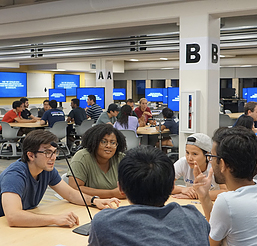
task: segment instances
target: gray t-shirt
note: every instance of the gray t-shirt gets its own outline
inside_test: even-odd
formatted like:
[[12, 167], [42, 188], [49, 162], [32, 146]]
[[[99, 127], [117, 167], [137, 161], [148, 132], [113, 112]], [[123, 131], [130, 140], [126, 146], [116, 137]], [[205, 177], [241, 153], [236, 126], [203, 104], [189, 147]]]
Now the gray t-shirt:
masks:
[[111, 122], [113, 125], [117, 119], [114, 116], [110, 118], [109, 117], [107, 113], [108, 112], [103, 112], [99, 117], [96, 123], [97, 126], [99, 124]]
[[89, 246], [104, 246], [108, 245], [115, 246], [165, 246], [169, 245], [176, 246], [182, 246], [186, 245], [195, 246], [209, 246], [209, 237], [210, 226], [202, 214], [192, 205], [182, 206], [174, 202], [162, 207], [157, 207], [141, 205], [133, 205], [121, 207], [117, 209], [105, 209], [96, 214], [93, 219], [89, 239]]

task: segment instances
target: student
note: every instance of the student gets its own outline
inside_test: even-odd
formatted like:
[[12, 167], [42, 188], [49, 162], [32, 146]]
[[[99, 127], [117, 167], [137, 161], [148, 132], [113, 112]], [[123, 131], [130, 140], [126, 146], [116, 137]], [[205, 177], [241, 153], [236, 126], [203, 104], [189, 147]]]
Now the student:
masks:
[[[138, 118], [138, 117], [134, 110], [134, 100], [132, 99], [127, 99], [126, 104], [127, 105], [129, 105], [132, 109], [132, 116], [134, 116]], [[118, 115], [117, 114], [117, 119], [119, 119], [121, 115], [120, 111]]]
[[114, 103], [113, 103], [109, 105], [107, 111], [102, 113], [101, 114], [98, 119], [96, 123], [96, 125], [104, 123], [113, 125], [116, 121], [117, 120], [116, 116], [117, 116], [120, 110], [120, 108]]
[[244, 114], [240, 116], [236, 122], [234, 126], [236, 127], [237, 126], [243, 126], [254, 131], [255, 127], [254, 126], [254, 121], [252, 117], [250, 116], [248, 116]]
[[137, 130], [138, 126], [139, 126], [137, 117], [133, 116], [132, 115], [132, 108], [128, 105], [124, 105], [121, 107], [120, 116], [121, 114], [120, 118], [118, 118], [116, 122], [115, 122], [113, 127], [119, 130], [133, 130], [137, 136]]
[[30, 111], [28, 110], [29, 104], [28, 99], [24, 97], [19, 100], [23, 103], [23, 111], [21, 113], [22, 118], [25, 119], [32, 119], [39, 120], [39, 118], [32, 115]]
[[50, 102], [49, 100], [44, 100], [43, 103], [43, 108], [41, 108], [38, 112], [38, 117], [41, 118], [42, 118], [42, 117], [44, 113], [45, 112], [50, 109], [49, 101]]
[[[255, 135], [252, 130], [247, 129], [243, 127], [236, 127], [232, 128], [220, 128], [214, 133], [211, 154], [206, 155], [209, 162], [211, 163], [212, 167], [207, 177], [201, 173], [198, 163], [195, 161], [194, 172], [195, 178], [194, 187], [197, 193], [204, 211], [205, 215], [211, 226], [210, 239], [210, 246], [216, 246], [221, 245], [222, 241], [227, 245], [236, 246], [256, 245], [257, 241], [257, 230], [256, 226], [257, 222], [257, 186], [253, 181], [253, 177], [256, 172], [257, 140]], [[211, 183], [213, 171], [215, 180], [218, 184], [226, 184], [229, 191], [219, 194], [214, 204], [210, 201], [209, 190]]]
[[[186, 145], [186, 156], [181, 158], [174, 163], [175, 173], [175, 178], [176, 180], [183, 176], [186, 187], [175, 186], [172, 194], [178, 194], [173, 197], [180, 198], [193, 199], [197, 199], [198, 196], [193, 186], [194, 178], [193, 171], [194, 165], [194, 161], [197, 161], [198, 164], [202, 173], [208, 175], [211, 167], [210, 163], [207, 162], [205, 154], [210, 153], [212, 145], [211, 138], [203, 133], [196, 133], [191, 135], [187, 138]], [[212, 200], [215, 200], [218, 194], [226, 190], [225, 185], [218, 185], [215, 181], [213, 176], [209, 193]]]
[[129, 201], [130, 205], [121, 207], [115, 210], [107, 209], [96, 214], [92, 221], [91, 232], [89, 238], [89, 246], [95, 246], [111, 245], [113, 246], [150, 245], [167, 246], [165, 245], [179, 246], [183, 245], [202, 246], [209, 245], [208, 238], [210, 228], [208, 223], [200, 212], [193, 205], [181, 206], [174, 202], [164, 205], [171, 193], [174, 182], [174, 169], [171, 160], [162, 152], [158, 149], [151, 146], [141, 146], [136, 148], [129, 150], [124, 158], [120, 161], [118, 172], [118, 185], [121, 193], [126, 195]]
[[89, 95], [87, 100], [87, 104], [92, 107], [88, 107], [84, 110], [86, 110], [87, 117], [93, 119], [95, 124], [97, 120], [103, 111], [101, 107], [97, 104], [96, 103], [96, 99], [95, 95]]
[[[72, 159], [71, 164], [74, 174], [81, 189], [85, 193], [91, 195], [96, 195], [102, 198], [109, 198], [113, 197], [124, 198], [119, 192], [117, 187], [118, 173], [118, 165], [120, 161], [124, 156], [123, 152], [125, 151], [126, 145], [125, 138], [122, 133], [108, 124], [101, 124], [93, 127], [86, 131], [82, 138], [82, 149], [76, 152]], [[77, 189], [76, 184], [72, 176], [70, 171], [68, 171], [69, 183], [73, 188]]]
[[137, 114], [139, 122], [139, 126], [142, 127], [146, 125], [149, 121], [150, 124], [155, 123], [153, 120], [149, 120], [152, 118], [152, 114], [150, 109], [147, 105], [148, 103], [146, 98], [141, 98], [139, 102], [139, 108], [138, 106], [135, 110], [136, 115]]
[[63, 111], [59, 109], [57, 109], [57, 101], [55, 100], [51, 100], [49, 103], [51, 109], [45, 112], [40, 121], [40, 124], [43, 125], [44, 125], [48, 123], [49, 127], [53, 127], [54, 123], [60, 121], [64, 121], [65, 119], [65, 115]]
[[[53, 225], [63, 226], [65, 225], [70, 227], [79, 224], [78, 217], [72, 212], [62, 214], [50, 215], [37, 214], [28, 210], [36, 207], [41, 200], [46, 190], [48, 185], [65, 199], [75, 204], [84, 205], [84, 204], [79, 192], [72, 188], [62, 180], [58, 172], [54, 167], [55, 160], [58, 155], [58, 150], [50, 144], [57, 141], [58, 141], [57, 137], [49, 131], [39, 130], [34, 130], [27, 135], [23, 143], [23, 153], [22, 158], [13, 163], [0, 174], [0, 190], [1, 194], [0, 199], [0, 216], [6, 216], [9, 226], [30, 227]], [[100, 210], [107, 206], [112, 207], [111, 202], [115, 202], [118, 206], [118, 200], [114, 198], [105, 200], [96, 198], [92, 200], [93, 197], [88, 195], [84, 195], [86, 201], [88, 205], [96, 205]]]
[[[21, 115], [22, 109], [23, 111], [22, 102], [20, 101], [15, 101], [12, 103], [12, 107], [13, 109], [8, 111], [4, 116], [2, 120], [4, 122], [10, 123], [14, 122], [23, 123], [32, 123], [37, 121], [36, 119], [32, 119], [28, 120], [22, 118]], [[19, 137], [21, 135], [23, 135], [23, 133], [24, 132], [20, 131], [18, 133]], [[2, 127], [0, 125], [0, 132], [2, 131]]]

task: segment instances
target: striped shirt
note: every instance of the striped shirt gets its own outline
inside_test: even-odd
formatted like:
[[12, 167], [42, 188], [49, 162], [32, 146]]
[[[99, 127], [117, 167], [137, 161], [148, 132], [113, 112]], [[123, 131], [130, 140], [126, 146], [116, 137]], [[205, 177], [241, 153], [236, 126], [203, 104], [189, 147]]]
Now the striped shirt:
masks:
[[89, 109], [88, 107], [86, 114], [87, 112], [87, 116], [94, 120], [94, 124], [96, 122], [100, 115], [103, 111], [101, 107], [99, 105], [95, 104], [93, 104]]

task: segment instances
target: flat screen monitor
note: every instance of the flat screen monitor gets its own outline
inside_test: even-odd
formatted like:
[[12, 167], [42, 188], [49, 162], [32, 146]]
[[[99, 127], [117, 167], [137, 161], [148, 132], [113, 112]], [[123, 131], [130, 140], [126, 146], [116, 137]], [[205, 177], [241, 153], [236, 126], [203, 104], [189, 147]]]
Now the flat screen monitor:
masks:
[[168, 89], [167, 88], [163, 88], [163, 104], [167, 104], [168, 100]]
[[167, 88], [168, 90], [168, 108], [169, 108], [174, 111], [179, 111], [179, 88], [177, 87], [171, 87]]
[[103, 110], [105, 107], [105, 88], [101, 87], [92, 88], [86, 87], [88, 88], [77, 88], [77, 97], [80, 101], [80, 107], [84, 108], [88, 107], [87, 101], [88, 95], [95, 95], [96, 97], [96, 104], [98, 104]]
[[243, 96], [242, 94], [243, 99], [246, 99], [247, 101], [248, 88], [243, 88]]
[[113, 91], [113, 100], [125, 101], [126, 99], [126, 89], [124, 88], [114, 88]]
[[26, 73], [6, 72], [0, 72], [0, 96], [1, 98], [8, 97], [27, 97], [27, 75]]
[[246, 88], [248, 89], [247, 92], [247, 102], [252, 101], [257, 102], [257, 88]]
[[80, 75], [66, 74], [55, 74], [54, 77], [54, 85], [55, 89], [66, 89], [66, 96], [76, 96], [76, 87], [77, 89], [80, 85]]
[[66, 102], [66, 90], [64, 89], [49, 89], [49, 98], [50, 102], [52, 100], [56, 100], [58, 102]]
[[150, 102], [163, 102], [163, 88], [146, 88], [145, 91], [145, 98]]
[[235, 88], [221, 88], [220, 93], [221, 98], [231, 98], [235, 96]]

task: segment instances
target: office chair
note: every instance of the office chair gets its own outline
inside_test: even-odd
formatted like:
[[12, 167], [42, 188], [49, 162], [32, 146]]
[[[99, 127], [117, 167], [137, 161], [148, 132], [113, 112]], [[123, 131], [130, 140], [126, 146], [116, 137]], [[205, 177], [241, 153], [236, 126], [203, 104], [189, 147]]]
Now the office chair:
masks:
[[7, 110], [3, 108], [0, 108], [0, 113], [1, 115], [5, 115], [7, 112]]
[[38, 116], [38, 108], [31, 108], [30, 111], [31, 114], [36, 117]]
[[18, 127], [12, 127], [6, 122], [0, 122], [0, 123], [2, 127], [2, 138], [1, 142], [3, 142], [0, 151], [0, 157], [5, 157], [8, 159], [10, 159], [10, 157], [21, 157], [22, 153], [22, 144], [19, 140], [24, 137], [22, 136], [17, 136], [17, 134], [20, 128]]
[[[62, 148], [66, 155], [66, 156], [70, 156], [70, 151], [68, 147], [65, 142], [62, 142], [61, 140], [66, 137], [66, 133], [67, 123], [66, 121], [57, 121], [59, 122], [55, 122], [52, 128], [47, 128], [46, 130], [51, 132], [56, 135], [59, 141], [58, 143], [57, 143], [60, 148]], [[64, 155], [62, 151], [60, 151], [60, 157]]]
[[228, 115], [224, 114], [219, 114], [219, 127], [226, 127], [233, 126], [234, 122]]
[[129, 150], [136, 147], [140, 145], [140, 137], [137, 137], [136, 133], [132, 130], [120, 130], [121, 133], [125, 136], [127, 145], [127, 150]]
[[169, 135], [171, 138], [173, 146], [164, 146], [163, 144], [162, 148], [166, 148], [170, 150], [171, 151], [167, 153], [167, 156], [174, 162], [178, 160], [179, 158], [179, 135], [177, 134], [169, 134]]

